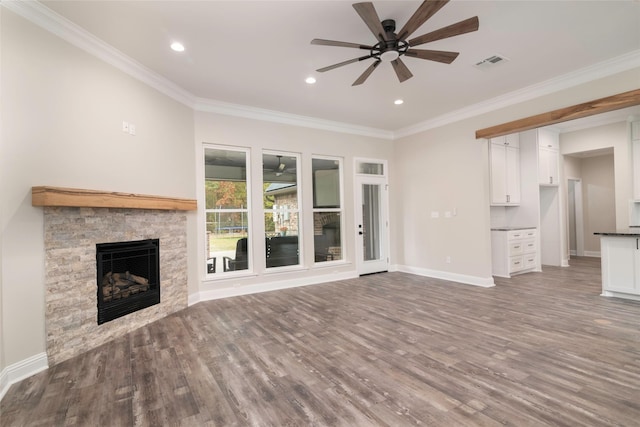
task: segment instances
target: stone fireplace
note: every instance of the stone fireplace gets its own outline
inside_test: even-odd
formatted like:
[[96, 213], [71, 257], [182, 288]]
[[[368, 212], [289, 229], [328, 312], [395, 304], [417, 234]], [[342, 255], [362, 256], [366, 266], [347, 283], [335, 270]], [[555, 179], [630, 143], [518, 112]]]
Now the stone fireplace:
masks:
[[[80, 354], [179, 310], [187, 307], [187, 215], [185, 210], [166, 208], [60, 207], [37, 203], [34, 186], [33, 206], [44, 206], [45, 286], [45, 311], [47, 354], [50, 366]], [[162, 300], [158, 303], [98, 325], [97, 292], [97, 245], [119, 242], [156, 240], [159, 244], [159, 281], [162, 285]]]

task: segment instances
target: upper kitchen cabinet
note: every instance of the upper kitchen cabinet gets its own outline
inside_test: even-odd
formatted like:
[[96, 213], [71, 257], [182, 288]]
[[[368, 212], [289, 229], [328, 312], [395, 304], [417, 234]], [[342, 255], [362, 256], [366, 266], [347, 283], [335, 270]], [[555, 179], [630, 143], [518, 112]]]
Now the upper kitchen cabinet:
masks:
[[544, 129], [537, 129], [538, 156], [538, 181], [541, 186], [559, 186], [559, 134]]
[[496, 206], [519, 206], [521, 195], [520, 184], [520, 160], [519, 135], [518, 133], [491, 139], [489, 144], [490, 156], [491, 205]]

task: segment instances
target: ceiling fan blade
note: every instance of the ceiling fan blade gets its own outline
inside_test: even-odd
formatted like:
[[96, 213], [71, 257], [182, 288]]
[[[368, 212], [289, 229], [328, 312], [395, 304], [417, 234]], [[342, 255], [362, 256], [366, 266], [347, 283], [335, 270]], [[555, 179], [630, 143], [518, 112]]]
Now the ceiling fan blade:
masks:
[[382, 61], [378, 60], [377, 61], [370, 65], [360, 76], [352, 85], [353, 86], [360, 85], [366, 81], [366, 80], [381, 62]]
[[371, 58], [372, 56], [370, 55], [352, 59], [346, 61], [318, 69], [315, 71], [321, 72], [325, 72], [336, 68], [356, 62]]
[[436, 50], [430, 50], [408, 49], [405, 53], [406, 56], [413, 57], [421, 59], [429, 60], [449, 64], [455, 60], [459, 54], [459, 52], [440, 51]]
[[407, 41], [410, 46], [415, 46], [430, 42], [447, 38], [471, 32], [478, 30], [479, 26], [479, 21], [477, 16], [450, 25]]
[[354, 8], [371, 31], [374, 35], [379, 41], [383, 41], [387, 40], [387, 36], [380, 19], [372, 2], [364, 2], [362, 3], [357, 3], [353, 4]]
[[425, 0], [398, 33], [398, 40], [404, 40], [414, 32], [431, 17], [443, 7], [447, 4], [449, 0]]
[[407, 80], [413, 76], [411, 72], [400, 58], [395, 59], [397, 60], [390, 61], [398, 78], [401, 83]]
[[321, 39], [313, 39], [310, 44], [319, 45], [345, 47], [355, 48], [367, 50], [371, 50], [373, 46], [370, 46], [354, 43]]

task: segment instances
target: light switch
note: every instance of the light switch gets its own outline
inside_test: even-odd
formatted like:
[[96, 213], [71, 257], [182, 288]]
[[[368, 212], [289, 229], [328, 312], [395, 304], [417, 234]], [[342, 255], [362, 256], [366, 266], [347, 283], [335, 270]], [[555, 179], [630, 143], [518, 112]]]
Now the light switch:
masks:
[[123, 121], [122, 124], [122, 131], [125, 132], [129, 132], [129, 123], [127, 121]]

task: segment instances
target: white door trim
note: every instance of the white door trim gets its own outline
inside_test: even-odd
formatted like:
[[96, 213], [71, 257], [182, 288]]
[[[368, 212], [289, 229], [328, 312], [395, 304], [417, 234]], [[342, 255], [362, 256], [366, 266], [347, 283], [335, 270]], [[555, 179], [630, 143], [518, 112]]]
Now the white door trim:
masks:
[[[359, 275], [385, 271], [389, 271], [390, 260], [389, 257], [389, 219], [388, 175], [387, 171], [388, 165], [386, 160], [356, 158], [354, 161], [354, 221], [356, 268]], [[363, 236], [359, 233], [363, 230], [358, 226], [362, 224], [362, 184], [380, 185], [381, 190], [380, 197], [380, 230], [379, 228], [380, 258], [378, 261], [364, 261]], [[372, 163], [382, 165], [382, 174], [358, 173], [360, 163]]]

